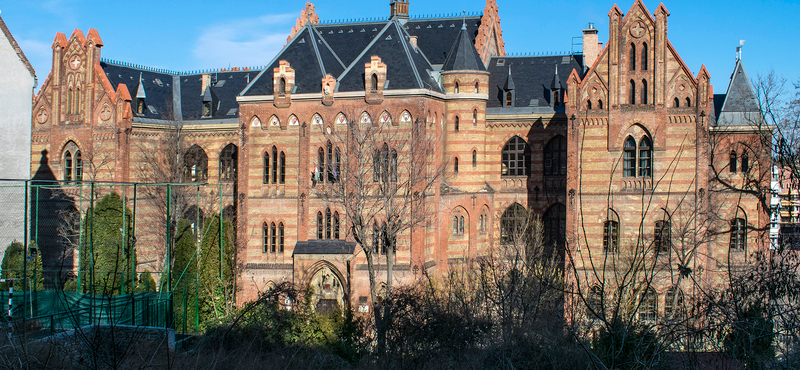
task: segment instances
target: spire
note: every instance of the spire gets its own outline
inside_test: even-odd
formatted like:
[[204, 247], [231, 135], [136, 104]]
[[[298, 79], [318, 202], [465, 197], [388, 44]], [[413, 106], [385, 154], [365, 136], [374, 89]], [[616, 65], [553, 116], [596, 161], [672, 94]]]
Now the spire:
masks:
[[442, 67], [442, 71], [469, 70], [485, 71], [486, 70], [481, 58], [472, 42], [464, 21], [455, 41], [452, 46]]
[[558, 75], [558, 64], [556, 64], [555, 67], [555, 71], [552, 83], [551, 84], [551, 90], [559, 90], [563, 89], [561, 82]]
[[136, 97], [138, 99], [146, 99], [146, 94], [143, 86], [143, 82], [142, 73], [140, 72], [139, 80], [138, 83], [138, 87]]
[[508, 72], [508, 74], [506, 82], [504, 86], [504, 90], [507, 91], [514, 90], [515, 87], [514, 84], [512, 77], [511, 65], [509, 65]]
[[758, 100], [743, 65], [740, 58], [736, 63], [726, 94], [718, 115], [717, 126], [745, 126], [763, 123], [763, 117], [761, 114]]

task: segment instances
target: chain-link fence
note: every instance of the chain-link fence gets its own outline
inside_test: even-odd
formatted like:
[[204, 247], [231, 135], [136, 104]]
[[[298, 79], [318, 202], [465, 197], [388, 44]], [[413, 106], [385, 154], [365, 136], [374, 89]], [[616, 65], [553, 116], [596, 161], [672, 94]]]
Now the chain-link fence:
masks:
[[236, 203], [235, 182], [217, 184], [77, 182], [60, 182], [52, 180], [0, 180], [0, 242], [1, 258], [0, 308], [8, 319], [9, 287], [13, 284], [11, 320], [28, 320], [27, 326], [55, 331], [89, 323], [121, 324], [174, 327], [184, 331], [199, 331], [205, 316], [218, 314], [216, 307], [208, 308], [208, 300], [224, 301], [223, 309], [234, 305], [234, 291]]

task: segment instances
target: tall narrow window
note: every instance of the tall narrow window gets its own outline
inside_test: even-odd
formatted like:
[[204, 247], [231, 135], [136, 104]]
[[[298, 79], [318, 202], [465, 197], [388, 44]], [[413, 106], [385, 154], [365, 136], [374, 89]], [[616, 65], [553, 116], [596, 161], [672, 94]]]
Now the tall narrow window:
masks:
[[322, 240], [320, 239], [324, 239], [324, 226], [323, 221], [324, 223], [322, 212], [318, 210], [317, 217], [317, 239]]
[[741, 172], [746, 173], [749, 171], [749, 157], [746, 151], [743, 151], [742, 155], [741, 156]]
[[603, 236], [603, 248], [604, 252], [615, 252], [618, 250], [619, 242], [619, 227], [620, 229], [619, 221], [619, 217], [617, 213], [613, 210], [609, 210], [608, 214], [607, 219], [604, 223]]
[[455, 116], [454, 125], [454, 130], [456, 133], [459, 132], [459, 117], [457, 116]]
[[603, 108], [603, 102], [602, 100], [598, 100], [598, 109], [602, 110]]
[[500, 219], [500, 229], [501, 233], [500, 238], [501, 243], [512, 243], [518, 241], [521, 236], [525, 235], [525, 231], [527, 227], [528, 213], [527, 209], [518, 203], [514, 203], [505, 210]]
[[477, 151], [475, 150], [473, 150], [472, 155], [472, 166], [475, 167], [476, 167], [477, 163]]
[[587, 100], [587, 110], [592, 110], [592, 104], [591, 100]]
[[285, 184], [285, 153], [281, 150], [280, 157], [280, 184]]
[[671, 245], [671, 233], [670, 222], [667, 220], [659, 220], [655, 222], [654, 231], [654, 247], [656, 251], [663, 252], [669, 252]]
[[674, 98], [674, 100], [673, 104], [674, 108], [676, 108], [680, 107], [680, 103], [679, 98], [675, 97], [677, 98]]
[[208, 158], [204, 150], [195, 144], [190, 147], [184, 155], [184, 176], [188, 181], [195, 182], [200, 182], [207, 179]]
[[333, 238], [338, 240], [340, 237], [340, 220], [338, 211], [335, 211], [333, 217], [333, 231], [332, 229]]
[[372, 74], [371, 79], [371, 92], [377, 92], [378, 88], [378, 78], [377, 74]]
[[639, 314], [639, 318], [644, 321], [653, 321], [656, 319], [657, 311], [657, 296], [655, 290], [651, 288], [648, 288], [641, 297], [641, 302]]
[[635, 46], [632, 42], [630, 45], [629, 55], [630, 61], [630, 70], [632, 71], [636, 69], [636, 48]]
[[453, 219], [453, 235], [458, 235], [458, 216], [454, 216]]
[[75, 152], [74, 163], [75, 161], [75, 169], [74, 176], [76, 181], [82, 181], [82, 174], [83, 170], [82, 159], [81, 151], [79, 150]]
[[652, 174], [652, 145], [651, 141], [648, 136], [641, 139], [639, 146], [639, 176], [649, 178]]
[[685, 100], [686, 104], [686, 107], [691, 107], [691, 100], [688, 96]]
[[475, 94], [479, 93], [479, 86], [478, 82], [476, 82], [474, 88], [474, 93], [477, 93]]
[[144, 99], [137, 99], [137, 114], [141, 114], [140, 115], [144, 113]]
[[454, 160], [454, 173], [457, 174], [459, 170], [458, 166], [459, 162], [457, 157], [455, 157]]
[[464, 233], [464, 220], [465, 222], [464, 216], [460, 216], [459, 219], [459, 234], [463, 235]]
[[326, 209], [325, 218], [325, 239], [331, 239], [331, 237], [332, 215], [329, 207]]
[[629, 95], [629, 104], [634, 105], [635, 103], [636, 92], [636, 88], [635, 81], [634, 80], [630, 80]]
[[648, 104], [648, 87], [647, 80], [642, 79], [642, 89], [641, 104]]
[[398, 155], [396, 150], [392, 148], [391, 155], [391, 178], [393, 182], [396, 182], [397, 180]]
[[284, 229], [284, 224], [281, 222], [278, 227], [278, 252], [283, 253], [284, 251], [285, 238]]
[[554, 90], [553, 92], [552, 90], [553, 100], [553, 106], [556, 107], [560, 106], [560, 102], [559, 97], [560, 99], [560, 94], [558, 90]]
[[276, 253], [277, 235], [276, 228], [276, 224], [273, 222], [270, 227], [271, 228], [270, 235], [271, 238], [270, 243], [270, 252], [272, 253]]
[[71, 152], [67, 151], [64, 155], [64, 180], [66, 181], [70, 181], [72, 180], [73, 170], [73, 165], [72, 156]]
[[628, 137], [625, 141], [624, 145], [623, 160], [623, 177], [636, 177], [636, 143], [632, 137]]
[[643, 43], [641, 53], [641, 70], [648, 70], [648, 47], [647, 43]]
[[73, 91], [70, 87], [67, 91], [67, 115], [71, 115], [73, 112]]
[[265, 221], [262, 225], [263, 246], [263, 252], [265, 253], [269, 252], [269, 230], [268, 226], [266, 222]]
[[507, 91], [505, 97], [506, 95], [506, 105], [507, 107], [511, 107], [512, 105], [512, 100], [513, 96], [511, 91]]
[[386, 255], [387, 251], [387, 247], [389, 243], [389, 238], [387, 224], [386, 222], [383, 222], [381, 228], [381, 253]]
[[677, 287], [673, 287], [668, 290], [666, 294], [665, 301], [665, 313], [667, 316], [674, 317], [681, 316], [683, 312], [684, 302], [684, 296], [681, 290]]
[[380, 151], [376, 150], [373, 156], [373, 181], [375, 182], [379, 181], [380, 175]]
[[545, 146], [543, 154], [544, 158], [544, 176], [565, 176], [567, 168], [567, 141], [565, 137], [561, 135], [558, 135], [551, 139]]
[[731, 173], [735, 173], [737, 170], [737, 154], [734, 150], [730, 152], [729, 161], [729, 169]]
[[459, 92], [459, 83], [457, 82], [455, 82], [454, 93], [458, 94]]
[[333, 169], [333, 175], [334, 181], [338, 181], [341, 171], [341, 152], [338, 146], [335, 150], [335, 158], [334, 156], [335, 163]]
[[269, 184], [270, 176], [270, 157], [269, 153], [266, 151], [264, 152], [263, 161], [263, 184]]
[[473, 110], [473, 119], [472, 117], [473, 122], [473, 126], [477, 126], [477, 109]]
[[329, 140], [327, 143], [327, 166], [325, 170], [326, 176], [326, 181], [329, 182], [333, 182], [334, 178], [333, 171], [334, 167], [333, 158], [333, 151], [332, 144]]
[[222, 151], [219, 158], [219, 176], [220, 180], [236, 180], [237, 156], [237, 149], [236, 145], [232, 144], [228, 144]]
[[278, 181], [278, 161], [279, 159], [276, 146], [273, 146], [272, 149], [272, 183], [277, 185]]
[[285, 78], [281, 77], [279, 83], [279, 93], [280, 95], [284, 95], [286, 92], [286, 82]]
[[730, 250], [744, 250], [746, 246], [746, 223], [745, 219], [741, 218], [736, 218], [731, 221], [731, 225]]
[[384, 142], [381, 152], [381, 167], [382, 179], [385, 183], [389, 181], [389, 157], [390, 153], [389, 152], [388, 145]]
[[378, 254], [379, 254], [380, 250], [379, 246], [380, 242], [380, 232], [379, 227], [377, 221], [373, 224], [373, 238], [372, 242], [373, 248], [373, 253]]
[[318, 166], [315, 170], [314, 179], [315, 182], [323, 182], [325, 179], [325, 155], [323, 147], [318, 147]]

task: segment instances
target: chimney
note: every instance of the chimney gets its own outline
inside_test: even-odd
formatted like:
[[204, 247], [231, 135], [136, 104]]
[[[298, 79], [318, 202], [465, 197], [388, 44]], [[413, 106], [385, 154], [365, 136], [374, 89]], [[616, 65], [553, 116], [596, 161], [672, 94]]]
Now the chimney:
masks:
[[410, 36], [410, 42], [415, 48], [418, 47], [417, 42], [417, 36]]
[[201, 95], [205, 92], [206, 88], [207, 87], [211, 85], [211, 74], [209, 73], [203, 73], [202, 76], [201, 91]]
[[408, 0], [390, 0], [390, 18], [395, 18], [395, 17], [403, 19], [409, 19], [408, 6], [409, 8]]
[[594, 27], [593, 23], [589, 23], [587, 29], [583, 29], [583, 54], [584, 72], [590, 68], [598, 58], [601, 44], [598, 43], [598, 30]]

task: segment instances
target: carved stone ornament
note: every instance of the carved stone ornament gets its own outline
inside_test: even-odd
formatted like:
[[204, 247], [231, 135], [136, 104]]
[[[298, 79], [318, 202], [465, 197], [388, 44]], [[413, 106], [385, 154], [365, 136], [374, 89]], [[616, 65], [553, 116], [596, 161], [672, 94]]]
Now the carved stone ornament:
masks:
[[76, 70], [81, 66], [82, 62], [80, 56], [76, 55], [75, 55], [70, 58], [69, 65], [71, 69]]
[[646, 34], [646, 29], [644, 23], [641, 21], [637, 21], [630, 29], [630, 34], [635, 38], [640, 38]]
[[46, 123], [49, 116], [45, 108], [41, 108], [38, 112], [36, 116], [36, 119], [38, 123], [42, 124]]
[[99, 115], [100, 119], [103, 121], [108, 121], [111, 117], [112, 113], [107, 105], [103, 107], [103, 108]]

